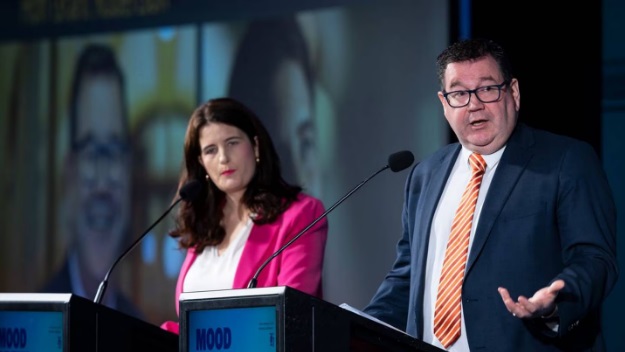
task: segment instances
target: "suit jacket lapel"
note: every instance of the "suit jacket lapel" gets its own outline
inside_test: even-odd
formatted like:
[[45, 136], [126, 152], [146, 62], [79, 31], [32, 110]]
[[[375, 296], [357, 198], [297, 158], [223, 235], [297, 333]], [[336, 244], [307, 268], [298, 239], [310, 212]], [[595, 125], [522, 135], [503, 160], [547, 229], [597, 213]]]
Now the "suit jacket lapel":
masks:
[[[433, 165], [429, 174], [425, 176], [425, 184], [422, 196], [415, 195], [416, 209], [413, 210], [415, 215], [415, 221], [413, 229], [412, 244], [411, 252], [418, 254], [413, 258], [418, 258], [413, 262], [411, 270], [413, 279], [423, 285], [424, 281], [426, 277], [425, 273], [427, 266], [427, 254], [434, 212], [435, 212], [440, 198], [456, 158], [461, 148], [460, 144], [456, 144], [451, 146], [448, 151], [442, 154], [437, 164]], [[422, 338], [423, 334], [423, 316], [421, 308], [423, 305], [423, 290], [412, 290], [410, 301], [415, 302], [416, 312], [416, 334], [417, 338]]]
[[440, 158], [440, 162], [436, 167], [432, 169], [431, 173], [428, 178], [428, 183], [423, 197], [424, 201], [422, 207], [416, 209], [417, 217], [414, 230], [416, 234], [423, 234], [415, 237], [416, 240], [414, 244], [417, 248], [418, 258], [421, 258], [421, 269], [424, 271], [426, 267], [427, 257], [427, 252], [433, 218], [443, 191], [456, 159], [461, 149], [460, 143], [458, 144]]
[[509, 141], [499, 163], [482, 208], [478, 225], [470, 252], [466, 270], [469, 272], [484, 246], [490, 234], [492, 228], [513, 189], [522, 173], [526, 167], [533, 154], [531, 147], [533, 143], [533, 136], [530, 130], [523, 125], [519, 124]]

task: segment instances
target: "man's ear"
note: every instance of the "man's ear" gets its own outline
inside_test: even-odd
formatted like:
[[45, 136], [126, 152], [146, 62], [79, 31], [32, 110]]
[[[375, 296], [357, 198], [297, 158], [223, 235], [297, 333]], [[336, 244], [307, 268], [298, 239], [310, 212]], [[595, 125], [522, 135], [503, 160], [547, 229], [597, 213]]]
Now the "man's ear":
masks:
[[520, 92], [520, 88], [518, 80], [515, 78], [513, 78], [509, 86], [510, 86], [515, 103], [515, 107], [518, 112], [520, 109], [520, 96], [521, 98]]

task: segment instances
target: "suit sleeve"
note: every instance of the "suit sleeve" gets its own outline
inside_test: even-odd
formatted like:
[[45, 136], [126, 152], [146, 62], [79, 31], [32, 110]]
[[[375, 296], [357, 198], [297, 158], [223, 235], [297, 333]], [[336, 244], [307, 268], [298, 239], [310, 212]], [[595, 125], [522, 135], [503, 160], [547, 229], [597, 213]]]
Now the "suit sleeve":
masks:
[[576, 327], [581, 319], [600, 310], [602, 302], [612, 289], [618, 277], [618, 271], [616, 257], [616, 210], [610, 187], [599, 160], [591, 147], [586, 144], [576, 144], [563, 156], [559, 178], [560, 186], [558, 194], [557, 220], [560, 233], [564, 269], [556, 279], [563, 279], [566, 285], [557, 298], [560, 321], [559, 334], [574, 333]]

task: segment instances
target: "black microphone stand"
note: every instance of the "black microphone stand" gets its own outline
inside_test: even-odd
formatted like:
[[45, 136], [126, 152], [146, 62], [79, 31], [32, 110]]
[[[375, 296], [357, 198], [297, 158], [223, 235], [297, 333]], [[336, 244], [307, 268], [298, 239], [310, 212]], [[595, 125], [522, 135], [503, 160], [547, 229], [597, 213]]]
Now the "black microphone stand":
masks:
[[170, 212], [172, 208], [176, 206], [183, 198], [178, 198], [175, 202], [171, 204], [169, 208], [140, 236], [136, 239], [132, 245], [127, 248], [123, 254], [116, 259], [107, 272], [103, 280], [100, 284], [94, 299], [95, 304], [100, 304], [104, 293], [108, 285], [109, 276], [114, 268], [129, 252], [133, 250], [136, 246], [166, 215]]
[[292, 239], [271, 255], [258, 269], [248, 284], [248, 288], [255, 288], [257, 285], [257, 279], [261, 272], [269, 262], [283, 251], [305, 233], [318, 222], [322, 219], [335, 208], [371, 179], [381, 172], [389, 168], [391, 165], [386, 165], [370, 176], [362, 181], [355, 187], [346, 194], [301, 231]]

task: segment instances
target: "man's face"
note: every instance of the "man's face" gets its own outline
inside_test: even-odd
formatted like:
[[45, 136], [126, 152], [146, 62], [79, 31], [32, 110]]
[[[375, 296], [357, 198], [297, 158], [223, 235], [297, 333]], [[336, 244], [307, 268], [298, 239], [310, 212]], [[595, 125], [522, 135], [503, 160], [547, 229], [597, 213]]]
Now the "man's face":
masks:
[[82, 267], [87, 269], [93, 275], [102, 278], [118, 254], [123, 238], [128, 235], [130, 204], [130, 178], [128, 149], [119, 81], [113, 77], [96, 75], [84, 78], [77, 99], [77, 127], [76, 140], [78, 146], [75, 151], [75, 184], [68, 186], [74, 189], [74, 202], [69, 219], [73, 222], [73, 231], [77, 241]]
[[[461, 143], [470, 150], [485, 155], [491, 154], [503, 147], [514, 129], [517, 121], [517, 117], [520, 106], [520, 92], [518, 82], [515, 78], [510, 83], [502, 88], [500, 92], [500, 99], [486, 103], [480, 101], [472, 92], [470, 96], [469, 104], [463, 107], [455, 108], [449, 105], [442, 92], [437, 93], [444, 110], [445, 117]], [[502, 84], [504, 79], [497, 63], [490, 55], [476, 60], [451, 63], [446, 68], [444, 79], [446, 92], [463, 91]]]

